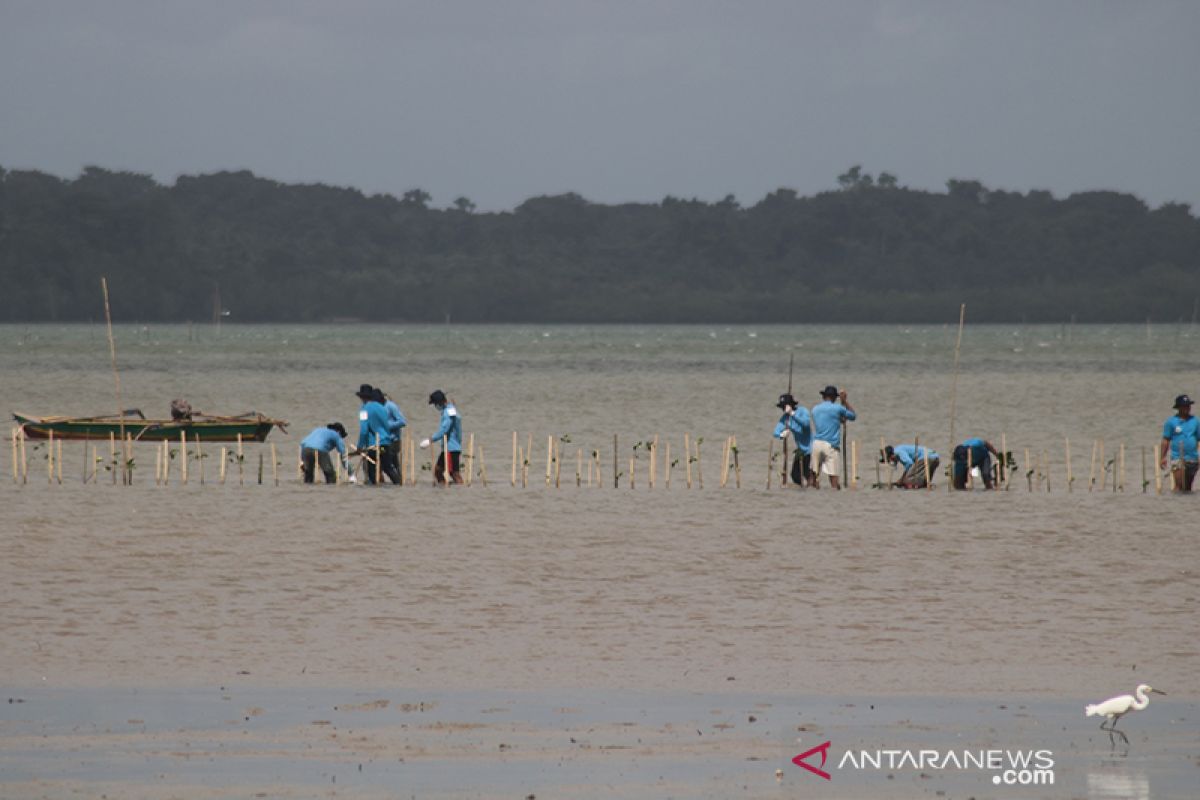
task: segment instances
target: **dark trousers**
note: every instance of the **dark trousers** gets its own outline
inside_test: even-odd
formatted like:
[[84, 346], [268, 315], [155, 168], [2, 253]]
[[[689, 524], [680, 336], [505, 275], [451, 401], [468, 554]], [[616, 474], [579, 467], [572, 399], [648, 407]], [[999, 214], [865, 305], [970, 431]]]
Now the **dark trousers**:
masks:
[[811, 455], [796, 450], [793, 457], [790, 473], [790, 478], [793, 484], [797, 486], [805, 486], [808, 478], [811, 474]]
[[315, 469], [318, 464], [325, 477], [325, 483], [330, 484], [336, 483], [336, 474], [329, 453], [325, 451], [320, 451], [313, 448], [303, 448], [302, 455], [304, 482], [309, 484], [314, 483]]
[[403, 473], [400, 463], [400, 443], [398, 439], [397, 441], [383, 447], [384, 471], [394, 483], [403, 485]]
[[[460, 472], [461, 452], [452, 451], [449, 453], [450, 459], [450, 467], [451, 479], [453, 483], [463, 483]], [[437, 483], [444, 483], [445, 479], [445, 453], [439, 455], [434, 471]]]
[[387, 477], [394, 485], [401, 482], [397, 463], [387, 458], [387, 449], [389, 445], [379, 448], [371, 447], [366, 450], [362, 459], [362, 465], [365, 475], [367, 484], [376, 484], [376, 462], [378, 461], [380, 475]]

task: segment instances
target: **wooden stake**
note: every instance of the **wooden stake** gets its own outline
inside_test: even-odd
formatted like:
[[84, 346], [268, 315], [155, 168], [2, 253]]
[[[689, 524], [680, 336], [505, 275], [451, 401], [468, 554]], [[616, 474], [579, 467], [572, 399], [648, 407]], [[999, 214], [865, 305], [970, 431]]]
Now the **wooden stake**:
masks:
[[596, 460], [595, 455], [595, 450], [589, 457], [588, 463], [587, 486], [590, 489], [593, 485], [593, 473]]
[[669, 439], [665, 443], [665, 450], [664, 454], [665, 466], [665, 488], [669, 490], [671, 485], [671, 480], [672, 464], [670, 456], [670, 443]]
[[613, 440], [613, 471], [614, 489], [619, 488], [619, 479], [618, 460], [619, 456], [618, 447], [618, 435], [614, 433]]
[[929, 459], [929, 450], [928, 446], [925, 446], [922, 451], [924, 477], [927, 491], [932, 489], [932, 484]]
[[729, 468], [730, 451], [731, 441], [730, 437], [726, 437], [723, 446], [721, 468], [719, 482], [719, 488], [726, 488]]
[[1032, 484], [1033, 476], [1037, 467], [1031, 459], [1029, 448], [1025, 448], [1024, 451], [1026, 467], [1026, 472], [1028, 491], [1033, 492]]
[[1049, 470], [1049, 463], [1047, 454], [1044, 450], [1041, 455], [1041, 468], [1045, 483], [1047, 493], [1051, 492], [1051, 476]]
[[188, 458], [186, 432], [181, 430], [180, 434], [181, 454], [181, 482], [186, 485], [188, 482]]
[[739, 450], [737, 446], [736, 435], [733, 439], [732, 451], [733, 449], [733, 459], [736, 484], [736, 488], [741, 489], [741, 478], [739, 454]]
[[474, 432], [468, 435], [468, 457], [469, 465], [465, 482], [467, 486], [473, 485], [473, 474], [475, 470], [475, 451]]
[[162, 453], [162, 446], [156, 446], [155, 485], [161, 485], [162, 462], [163, 460]]
[[220, 450], [219, 483], [223, 486], [225, 483], [226, 479], [228, 452], [226, 447], [222, 446]]
[[[271, 445], [272, 469], [272, 476], [274, 485], [279, 487], [278, 463], [277, 450], [276, 446], [273, 442]], [[340, 461], [340, 455], [336, 457], [331, 457], [336, 461]], [[203, 483], [203, 471], [201, 471], [201, 480]], [[197, 447], [199, 447], [199, 441], [197, 441]]]
[[124, 453], [124, 467], [127, 481], [127, 485], [133, 485], [134, 474], [133, 453], [132, 447], [133, 443], [131, 432], [126, 434]]
[[774, 460], [774, 444], [776, 437], [772, 436], [770, 439], [768, 451], [768, 461], [767, 480], [766, 487], [768, 491], [772, 489], [772, 479], [774, 471], [773, 458]]
[[686, 485], [687, 489], [692, 489], [692, 483], [691, 455], [689, 434], [685, 432], [684, 437], [685, 458], [686, 478]]
[[20, 430], [19, 443], [21, 466], [21, 479], [22, 485], [27, 485], [28, 479], [28, 464], [26, 440], [27, 438], [23, 426]]
[[53, 430], [50, 430], [47, 442], [46, 454], [47, 464], [48, 484], [53, 484], [54, 470], [55, 442]]
[[1071, 455], [1070, 450], [1069, 437], [1065, 437], [1064, 441], [1065, 445], [1066, 479], [1068, 493], [1072, 493], [1074, 478], [1072, 468]]
[[1090, 464], [1089, 471], [1089, 478], [1088, 489], [1089, 493], [1093, 491], [1095, 486], [1095, 473], [1097, 460], [1098, 446], [1099, 444], [1098, 440], [1094, 440]]
[[629, 489], [635, 489], [635, 477], [636, 453], [630, 457], [629, 476]]

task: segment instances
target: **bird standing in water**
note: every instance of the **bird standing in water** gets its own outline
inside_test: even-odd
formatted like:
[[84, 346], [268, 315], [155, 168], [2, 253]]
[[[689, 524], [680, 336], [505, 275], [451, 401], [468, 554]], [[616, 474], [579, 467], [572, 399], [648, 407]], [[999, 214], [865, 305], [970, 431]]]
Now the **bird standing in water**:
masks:
[[[1129, 741], [1124, 732], [1115, 728], [1116, 722], [1124, 715], [1132, 710], [1144, 710], [1150, 703], [1147, 693], [1165, 695], [1166, 693], [1141, 683], [1137, 688], [1134, 695], [1122, 695], [1114, 697], [1097, 704], [1085, 706], [1085, 716], [1102, 716], [1107, 719], [1101, 722], [1100, 728], [1109, 734], [1110, 741], [1115, 748], [1114, 733], [1120, 736], [1128, 747]], [[1109, 726], [1105, 728], [1105, 722], [1110, 722]]]

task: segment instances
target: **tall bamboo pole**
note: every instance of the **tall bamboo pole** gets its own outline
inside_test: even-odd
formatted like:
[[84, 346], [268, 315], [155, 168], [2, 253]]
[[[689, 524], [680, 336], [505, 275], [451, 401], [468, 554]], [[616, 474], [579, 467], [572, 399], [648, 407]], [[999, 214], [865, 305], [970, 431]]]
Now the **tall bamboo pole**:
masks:
[[[279, 464], [277, 454], [277, 450], [276, 445], [272, 442], [271, 447], [272, 473], [273, 482], [275, 486], [279, 486], [279, 481], [278, 468]], [[334, 461], [340, 461], [340, 457], [334, 457]], [[200, 474], [203, 482], [203, 470]], [[196, 446], [199, 446], [198, 441]]]
[[473, 474], [475, 470], [475, 444], [474, 440], [475, 434], [472, 432], [468, 437], [469, 468], [467, 470], [466, 485], [470, 487], [473, 483]]
[[[111, 363], [114, 377], [116, 404], [119, 421], [119, 433], [123, 443], [125, 439], [124, 411], [121, 397], [121, 389], [117, 361], [115, 339], [113, 333], [108, 288], [105, 276], [101, 278], [104, 301], [107, 334], [109, 343]], [[122, 475], [126, 474], [128, 462], [126, 459], [122, 465]], [[114, 465], [114, 484], [115, 480], [115, 463]]]
[[[956, 400], [961, 344], [965, 319], [965, 302], [960, 307], [960, 313], [954, 357], [952, 385], [950, 403], [950, 445], [953, 450], [955, 443]], [[953, 481], [949, 481], [949, 488], [953, 487]], [[968, 479], [970, 479], [970, 473], [968, 469]]]
[[685, 462], [686, 480], [686, 485], [687, 489], [692, 489], [692, 483], [691, 454], [689, 434], [685, 432], [684, 435]]

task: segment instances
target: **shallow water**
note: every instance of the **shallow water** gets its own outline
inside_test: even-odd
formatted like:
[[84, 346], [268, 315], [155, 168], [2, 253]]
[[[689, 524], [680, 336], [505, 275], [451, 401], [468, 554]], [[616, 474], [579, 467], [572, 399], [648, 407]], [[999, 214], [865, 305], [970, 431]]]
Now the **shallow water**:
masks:
[[[1176, 393], [1197, 391], [1190, 353], [1200, 335], [1188, 326], [966, 328], [954, 435], [1004, 439], [1019, 461], [1044, 450], [1051, 491], [1029, 492], [1023, 476], [1004, 494], [872, 491], [876, 466], [864, 456], [882, 437], [948, 446], [954, 328], [726, 327], [234, 327], [119, 328], [122, 405], [163, 416], [173, 396], [216, 414], [256, 410], [291, 421], [291, 436], [272, 435], [282, 462], [281, 486], [255, 484], [258, 448], [250, 448], [244, 480], [217, 485], [211, 461], [204, 484], [154, 486], [152, 450], [144, 450], [133, 488], [81, 482], [82, 444], [66, 444], [63, 485], [47, 485], [43, 450], [31, 450], [29, 484], [0, 481], [5, 558], [0, 561], [0, 671], [9, 687], [285, 686], [296, 692], [343, 686], [388, 690], [754, 692], [779, 696], [907, 694], [1102, 699], [1148, 682], [1170, 693], [1155, 709], [1195, 701], [1199, 589], [1194, 498], [1142, 493], [1141, 450], [1154, 444]], [[360, 382], [379, 383], [399, 401], [419, 438], [433, 432], [437, 418], [424, 399], [434, 387], [448, 390], [485, 453], [489, 485], [435, 491], [424, 471], [417, 487], [303, 487], [294, 479], [294, 446], [309, 429], [332, 419], [353, 421]], [[0, 327], [0, 408], [31, 413], [95, 414], [116, 406], [103, 326]], [[849, 427], [864, 454], [858, 491], [767, 491], [767, 438], [777, 416], [773, 400], [786, 388], [788, 348], [796, 355], [795, 394], [813, 400], [827, 382], [846, 387], [861, 418]], [[627, 474], [634, 443], [659, 435], [677, 457], [684, 433], [703, 438], [704, 489], [686, 490], [682, 463], [650, 492], [640, 450], [637, 488], [611, 489], [612, 434], [620, 435], [620, 471]], [[1102, 436], [1108, 461], [1126, 445], [1125, 489], [1087, 490], [1092, 448]], [[510, 487], [512, 431], [535, 442], [528, 489]], [[607, 488], [575, 488], [575, 448], [599, 451]], [[738, 436], [742, 488], [718, 488], [721, 442]], [[564, 437], [561, 489], [545, 487], [546, 436]], [[1093, 798], [1115, 784], [1100, 772], [1073, 785]], [[1075, 491], [1065, 492], [1064, 435], [1071, 439]]]

